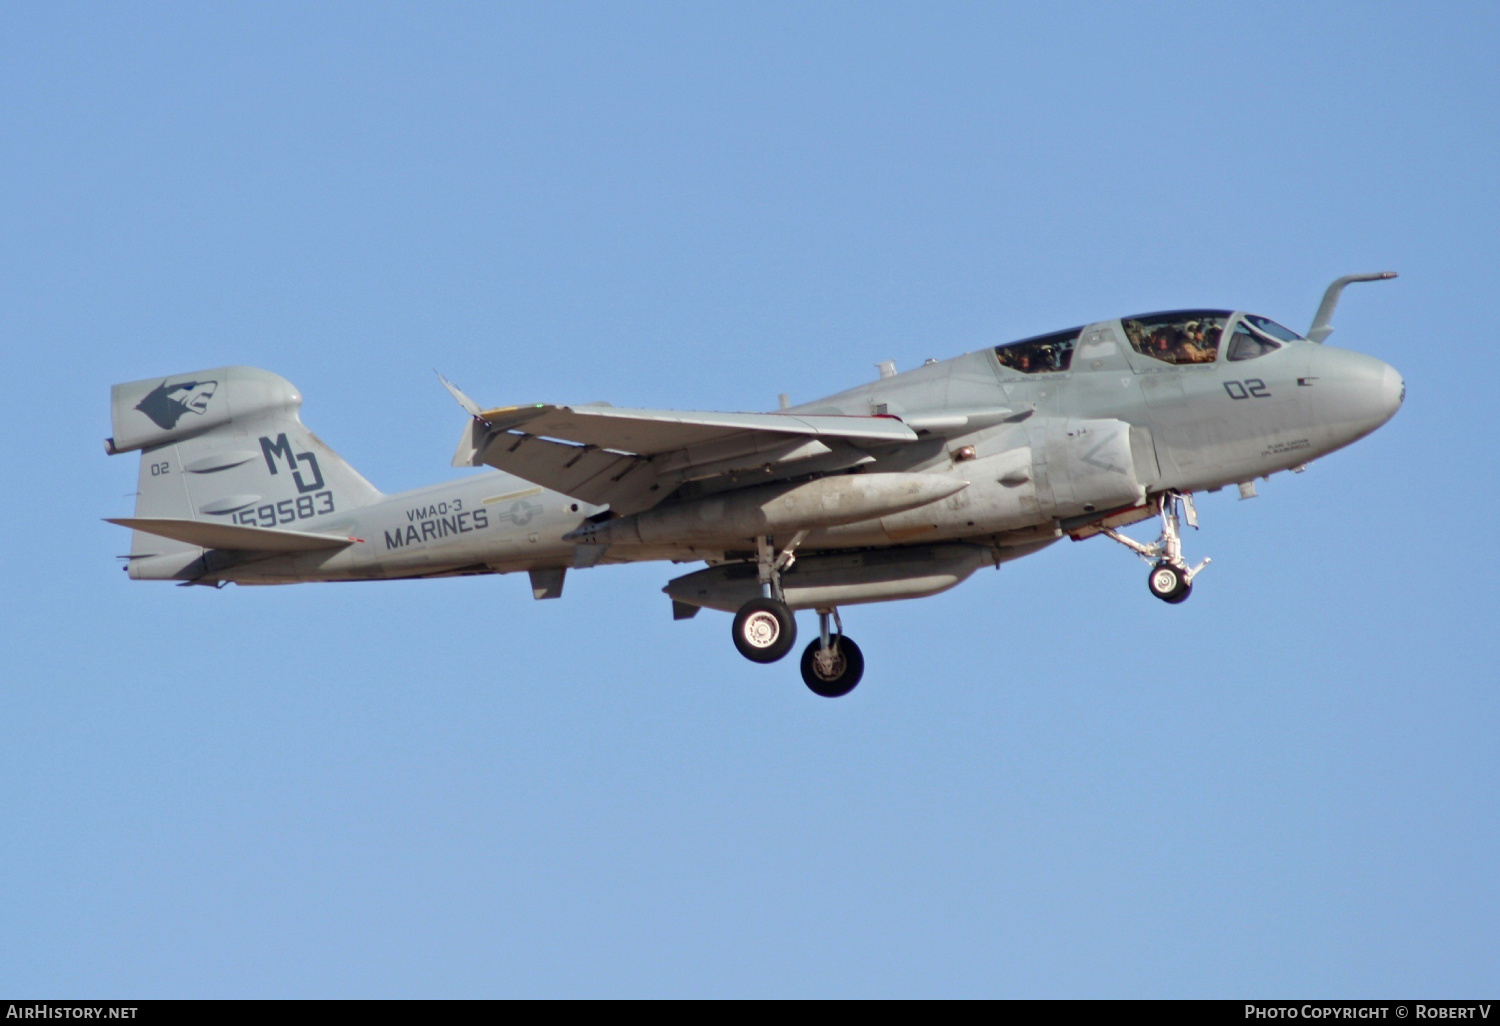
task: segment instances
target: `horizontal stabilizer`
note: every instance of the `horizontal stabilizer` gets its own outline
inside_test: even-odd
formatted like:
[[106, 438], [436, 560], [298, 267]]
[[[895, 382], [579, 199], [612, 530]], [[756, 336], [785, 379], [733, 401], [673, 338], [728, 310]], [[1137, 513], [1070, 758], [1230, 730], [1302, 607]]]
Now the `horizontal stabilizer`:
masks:
[[108, 522], [162, 537], [214, 549], [278, 553], [322, 550], [347, 546], [357, 540], [347, 536], [264, 528], [172, 518], [106, 518]]

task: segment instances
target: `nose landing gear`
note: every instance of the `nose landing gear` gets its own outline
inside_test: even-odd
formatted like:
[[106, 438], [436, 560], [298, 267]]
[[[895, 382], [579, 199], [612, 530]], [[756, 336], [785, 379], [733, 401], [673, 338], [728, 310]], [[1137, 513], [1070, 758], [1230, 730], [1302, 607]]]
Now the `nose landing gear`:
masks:
[[1148, 586], [1153, 595], [1166, 602], [1176, 604], [1185, 600], [1191, 594], [1191, 583], [1185, 572], [1166, 562], [1160, 562], [1154, 566], [1148, 578]]
[[1193, 579], [1212, 562], [1207, 557], [1195, 566], [1189, 566], [1182, 555], [1180, 524], [1183, 519], [1193, 528], [1197, 528], [1197, 515], [1191, 494], [1168, 491], [1155, 498], [1162, 526], [1161, 535], [1157, 541], [1149, 544], [1140, 543], [1112, 528], [1106, 528], [1102, 533], [1130, 549], [1143, 559], [1155, 563], [1148, 578], [1148, 586], [1152, 594], [1163, 601], [1173, 604], [1184, 602], [1190, 595]]

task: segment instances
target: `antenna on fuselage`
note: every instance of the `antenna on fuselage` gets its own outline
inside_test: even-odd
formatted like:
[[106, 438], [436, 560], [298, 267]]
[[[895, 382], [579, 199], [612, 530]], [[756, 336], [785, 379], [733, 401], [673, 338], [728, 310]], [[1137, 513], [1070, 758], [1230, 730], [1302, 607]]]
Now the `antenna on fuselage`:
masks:
[[1330, 320], [1346, 285], [1357, 282], [1378, 281], [1397, 278], [1397, 273], [1392, 271], [1375, 273], [1348, 275], [1337, 279], [1327, 288], [1307, 334], [1309, 340], [1316, 343], [1322, 343], [1334, 330]]

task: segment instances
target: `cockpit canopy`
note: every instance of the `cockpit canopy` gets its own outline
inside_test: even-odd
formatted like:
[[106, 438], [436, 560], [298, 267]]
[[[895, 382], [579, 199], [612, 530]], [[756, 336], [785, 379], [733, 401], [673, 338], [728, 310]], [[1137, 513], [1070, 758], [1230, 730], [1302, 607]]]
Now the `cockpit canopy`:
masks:
[[1023, 373], [1054, 372], [1069, 370], [1074, 349], [1083, 330], [1081, 326], [1070, 330], [1031, 338], [995, 347], [1001, 365]]
[[1252, 314], [1244, 314], [1231, 340], [1227, 357], [1231, 361], [1249, 360], [1273, 352], [1286, 342], [1307, 341], [1303, 336], [1268, 318]]
[[1126, 337], [1135, 352], [1171, 364], [1210, 364], [1216, 360], [1224, 329], [1231, 315], [1231, 311], [1213, 310], [1186, 310], [1141, 315], [1123, 319], [1122, 323]]
[[[1255, 314], [1236, 314], [1225, 310], [1179, 310], [1138, 315], [1121, 321], [1128, 343], [1137, 354], [1174, 365], [1214, 364], [1223, 348], [1228, 361], [1251, 360], [1280, 349], [1287, 342], [1306, 341], [1303, 336], [1270, 319]], [[994, 348], [1001, 366], [1025, 374], [1068, 371], [1083, 327], [1000, 345]], [[1225, 344], [1225, 330], [1233, 320], [1234, 330]]]

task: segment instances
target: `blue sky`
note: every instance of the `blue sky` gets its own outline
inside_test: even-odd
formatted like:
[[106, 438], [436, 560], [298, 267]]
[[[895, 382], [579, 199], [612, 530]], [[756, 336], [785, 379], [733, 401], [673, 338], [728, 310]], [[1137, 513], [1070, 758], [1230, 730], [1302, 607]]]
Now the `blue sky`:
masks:
[[[0, 991], [48, 996], [967, 995], [1020, 996], [1489, 995], [1500, 981], [1496, 575], [1495, 338], [1500, 13], [1492, 4], [1250, 5], [7, 5], [0, 13], [0, 337], [8, 372], [0, 666]], [[870, 663], [858, 692], [834, 703], [809, 695], [790, 664], [758, 668], [735, 655], [722, 614], [674, 624], [660, 586], [680, 569], [649, 564], [570, 574], [562, 601], [533, 603], [524, 577], [212, 591], [130, 583], [117, 567], [136, 460], [104, 457], [110, 383], [236, 362], [271, 368], [303, 389], [305, 421], [384, 491], [443, 481], [464, 419], [430, 374], [437, 366], [483, 402], [608, 400], [621, 405], [760, 410], [833, 392], [898, 366], [1096, 319], [1187, 304], [1250, 308], [1303, 328], [1333, 276], [1391, 268], [1399, 281], [1349, 290], [1332, 341], [1391, 361], [1408, 381], [1406, 408], [1377, 434], [1246, 501], [1209, 495], [1188, 552], [1216, 559], [1183, 607], [1150, 598], [1143, 564], [1108, 542], [1064, 543], [930, 600], [849, 609], [845, 623]]]

